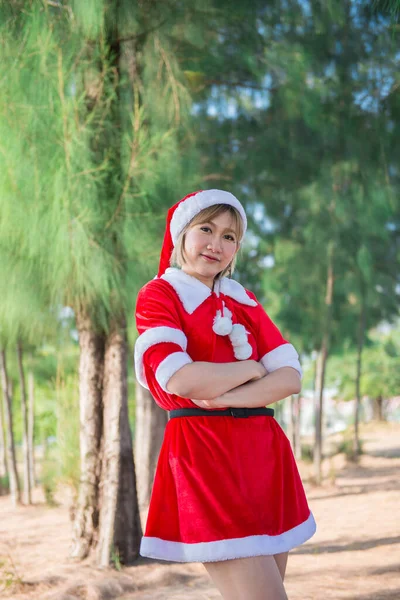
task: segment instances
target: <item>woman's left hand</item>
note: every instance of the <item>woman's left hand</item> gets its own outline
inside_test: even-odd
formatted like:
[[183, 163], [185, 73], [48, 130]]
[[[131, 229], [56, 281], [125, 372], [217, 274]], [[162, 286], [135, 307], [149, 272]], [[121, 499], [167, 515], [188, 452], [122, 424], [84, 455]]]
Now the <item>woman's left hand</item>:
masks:
[[223, 400], [223, 396], [219, 396], [219, 397], [213, 399], [207, 400], [196, 400], [192, 399], [190, 400], [200, 408], [208, 410], [211, 410], [217, 408], [222, 408], [227, 406], [226, 401], [224, 404]]
[[191, 399], [192, 402], [198, 406], [203, 409], [210, 410], [217, 408], [227, 408], [236, 405], [231, 403], [234, 402], [235, 394], [236, 393], [246, 386], [251, 384], [245, 384], [242, 386], [238, 386], [238, 387], [212, 399], [205, 400], [197, 399]]

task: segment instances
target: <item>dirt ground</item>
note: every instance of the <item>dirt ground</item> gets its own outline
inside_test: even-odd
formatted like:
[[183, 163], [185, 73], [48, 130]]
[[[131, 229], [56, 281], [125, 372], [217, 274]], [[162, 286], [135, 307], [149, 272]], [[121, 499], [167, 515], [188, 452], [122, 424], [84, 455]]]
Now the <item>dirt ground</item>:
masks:
[[[290, 600], [390, 600], [400, 599], [400, 424], [366, 425], [362, 431], [365, 452], [358, 465], [347, 464], [343, 455], [337, 455], [324, 461], [325, 478], [323, 487], [314, 487], [309, 479], [310, 465], [299, 465], [307, 490], [309, 502], [317, 522], [318, 532], [310, 541], [290, 553], [285, 585]], [[212, 600], [221, 598], [201, 564], [181, 564], [141, 559], [135, 565], [119, 572], [111, 569], [100, 570], [95, 567], [92, 558], [78, 564], [68, 558], [70, 538], [70, 524], [68, 512], [68, 498], [63, 498], [63, 504], [54, 508], [46, 507], [39, 490], [35, 490], [35, 506], [13, 509], [7, 497], [0, 497], [0, 596], [8, 599], [19, 600]], [[10, 586], [4, 589], [7, 580]]]

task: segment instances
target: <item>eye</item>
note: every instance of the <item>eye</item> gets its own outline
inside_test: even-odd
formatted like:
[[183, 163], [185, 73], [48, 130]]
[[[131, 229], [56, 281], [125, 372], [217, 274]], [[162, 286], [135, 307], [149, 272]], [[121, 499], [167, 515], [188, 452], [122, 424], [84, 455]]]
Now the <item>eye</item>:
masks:
[[210, 227], [206, 226], [201, 226], [200, 230], [201, 229], [203, 231], [211, 231]]
[[233, 242], [235, 242], [235, 238], [231, 235], [230, 234], [226, 234], [225, 237], [227, 239]]

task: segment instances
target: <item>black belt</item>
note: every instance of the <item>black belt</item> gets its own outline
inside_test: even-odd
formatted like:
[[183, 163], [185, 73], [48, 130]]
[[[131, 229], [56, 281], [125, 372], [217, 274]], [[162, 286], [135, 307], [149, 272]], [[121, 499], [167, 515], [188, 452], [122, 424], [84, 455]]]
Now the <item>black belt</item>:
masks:
[[170, 419], [185, 416], [231, 416], [239, 418], [246, 418], [250, 416], [266, 415], [273, 417], [274, 415], [274, 409], [261, 407], [259, 408], [229, 408], [222, 410], [210, 410], [191, 408], [182, 408], [169, 411], [169, 415]]

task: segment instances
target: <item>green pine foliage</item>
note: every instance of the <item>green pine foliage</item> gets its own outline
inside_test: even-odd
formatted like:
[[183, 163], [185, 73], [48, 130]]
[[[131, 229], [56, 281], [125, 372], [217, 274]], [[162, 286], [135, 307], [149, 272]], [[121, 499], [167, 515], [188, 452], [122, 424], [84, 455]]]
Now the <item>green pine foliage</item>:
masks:
[[[0, 229], [2, 239], [9, 249], [31, 259], [40, 271], [40, 281], [53, 303], [63, 303], [76, 308], [79, 303], [91, 306], [100, 324], [107, 326], [107, 313], [127, 303], [130, 279], [142, 280], [141, 272], [156, 264], [155, 253], [150, 250], [156, 234], [162, 230], [162, 223], [152, 218], [157, 208], [164, 214], [165, 207], [192, 183], [189, 133], [186, 127], [191, 98], [182, 82], [183, 76], [171, 51], [169, 36], [158, 30], [147, 36], [139, 48], [127, 45], [120, 50], [122, 64], [117, 62], [112, 26], [120, 18], [107, 3], [76, 3], [77, 11], [45, 9], [33, 4], [15, 18], [3, 21], [4, 45], [3, 73], [12, 72], [2, 89], [2, 145], [6, 160], [0, 183], [5, 210], [2, 214]], [[23, 40], [20, 53], [15, 56], [14, 39], [17, 29]], [[137, 72], [130, 79], [129, 70], [140, 57]], [[188, 158], [180, 164], [179, 155], [183, 151]], [[128, 269], [132, 262], [136, 269]]]
[[[355, 351], [361, 308], [365, 305], [366, 342], [362, 388], [378, 389], [370, 374], [377, 371], [382, 347], [369, 333], [381, 320], [392, 322], [398, 314], [399, 276], [398, 126], [400, 119], [396, 2], [273, 2], [232, 0], [157, 4], [102, 0], [47, 2], [15, 0], [0, 3], [0, 343], [7, 348], [10, 373], [13, 382], [16, 438], [20, 441], [19, 388], [14, 349], [19, 338], [26, 349], [26, 369], [35, 373], [37, 405], [36, 442], [57, 436], [57, 475], [76, 482], [76, 457], [68, 454], [77, 444], [76, 409], [78, 348], [72, 321], [59, 318], [62, 307], [87, 308], [98, 328], [106, 332], [113, 314], [126, 313], [131, 347], [136, 335], [133, 315], [137, 290], [156, 274], [167, 208], [193, 189], [216, 187], [233, 191], [245, 203], [250, 219], [250, 233], [241, 253], [237, 277], [256, 292], [287, 337], [307, 357], [320, 348], [325, 316], [324, 305], [328, 252], [333, 249], [335, 275], [331, 351], [336, 355], [327, 371], [341, 374], [350, 387], [340, 384], [342, 397], [354, 395], [354, 375], [345, 375]], [[398, 383], [393, 371], [396, 356], [386, 357], [388, 386], [381, 395], [398, 393]], [[131, 418], [134, 412], [134, 385], [132, 370], [129, 382]], [[68, 436], [61, 437], [68, 422]]]
[[[60, 477], [76, 487], [78, 439], [77, 380], [78, 349], [59, 314], [63, 307], [86, 308], [98, 328], [107, 331], [111, 318], [122, 311], [127, 314], [130, 337], [134, 339], [133, 309], [138, 288], [156, 272], [166, 207], [197, 186], [199, 178], [190, 119], [191, 96], [177, 52], [179, 43], [187, 49], [202, 43], [201, 36], [182, 35], [191, 7], [161, 8], [91, 0], [86, 3], [42, 3], [14, 1], [0, 4], [1, 68], [0, 114], [0, 200], [0, 334], [2, 346], [7, 346], [12, 384], [17, 445], [22, 437], [18, 378], [13, 354], [17, 339], [34, 354], [25, 361], [25, 369], [34, 369], [36, 409], [35, 444], [46, 444], [55, 436], [58, 444], [47, 447], [43, 473], [50, 498], [53, 493], [52, 480]], [[131, 417], [135, 405], [130, 401]]]
[[[361, 392], [362, 396], [374, 399], [381, 396], [386, 399], [396, 396], [400, 387], [399, 363], [400, 357], [399, 324], [390, 333], [377, 330], [372, 330], [366, 345], [363, 358], [364, 366], [364, 374], [362, 379]], [[337, 389], [338, 398], [344, 400], [354, 399], [357, 355], [351, 347], [343, 349], [342, 353], [333, 357], [329, 363], [327, 377], [327, 386]]]

